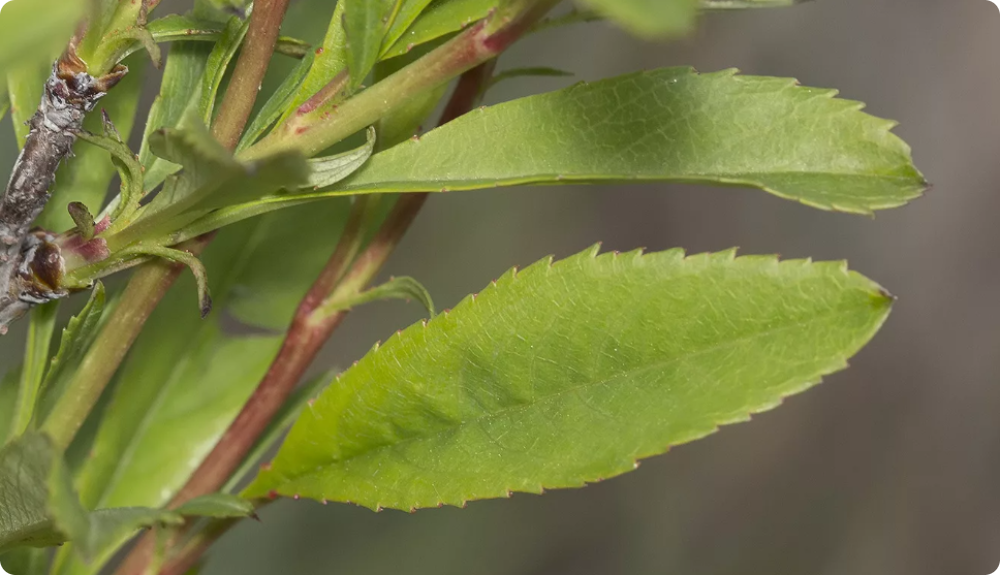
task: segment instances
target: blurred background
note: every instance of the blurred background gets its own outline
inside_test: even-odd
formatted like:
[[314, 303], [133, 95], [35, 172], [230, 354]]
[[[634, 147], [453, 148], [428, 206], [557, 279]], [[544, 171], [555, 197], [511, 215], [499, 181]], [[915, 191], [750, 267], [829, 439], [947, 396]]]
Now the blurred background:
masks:
[[[902, 122], [895, 131], [912, 145], [917, 165], [935, 185], [925, 198], [872, 219], [821, 212], [756, 191], [665, 185], [527, 188], [435, 195], [384, 273], [420, 278], [441, 307], [450, 307], [514, 265], [524, 266], [551, 253], [563, 258], [601, 240], [606, 250], [685, 248], [694, 253], [738, 246], [743, 253], [778, 253], [785, 257], [844, 259], [900, 297], [889, 323], [848, 369], [777, 409], [646, 462], [633, 473], [582, 489], [469, 504], [468, 508], [376, 513], [350, 506], [283, 500], [228, 534], [209, 557], [205, 575], [296, 573], [483, 575], [636, 574], [730, 575], [797, 573], [816, 575], [988, 574], [1000, 563], [1000, 309], [995, 298], [1000, 290], [1000, 163], [992, 156], [1000, 145], [1000, 61], [1000, 12], [986, 0], [820, 0], [789, 9], [707, 14], [691, 38], [645, 44], [605, 24], [584, 25], [530, 37], [501, 60], [500, 68], [545, 65], [574, 71], [576, 79], [525, 79], [507, 83], [489, 98], [493, 102], [646, 68], [690, 64], [705, 72], [736, 66], [746, 73], [796, 77], [805, 85], [840, 88], [843, 97], [865, 101], [871, 113]], [[375, 304], [352, 314], [325, 350], [321, 367], [347, 366], [378, 340], [421, 317], [416, 305]], [[331, 0], [295, 0], [285, 32], [319, 43], [335, 3]], [[11, 138], [2, 136], [0, 166], [11, 164]], [[149, 78], [147, 104], [156, 92], [156, 75]], [[181, 9], [181, 0], [165, 0], [164, 9]], [[1, 361], [20, 351], [6, 344]]]

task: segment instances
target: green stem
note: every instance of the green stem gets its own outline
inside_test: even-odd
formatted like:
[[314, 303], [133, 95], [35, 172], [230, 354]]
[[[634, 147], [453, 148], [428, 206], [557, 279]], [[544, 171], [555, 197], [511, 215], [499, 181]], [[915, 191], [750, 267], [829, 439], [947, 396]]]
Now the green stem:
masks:
[[505, 50], [560, 0], [511, 0], [485, 20], [481, 21], [420, 59], [343, 103], [330, 113], [316, 119], [316, 123], [305, 125], [288, 124], [282, 127], [244, 153], [246, 159], [260, 158], [282, 150], [299, 149], [309, 156], [313, 156], [351, 135], [373, 124], [379, 119], [403, 105], [417, 95], [438, 87], [469, 70], [496, 57]]

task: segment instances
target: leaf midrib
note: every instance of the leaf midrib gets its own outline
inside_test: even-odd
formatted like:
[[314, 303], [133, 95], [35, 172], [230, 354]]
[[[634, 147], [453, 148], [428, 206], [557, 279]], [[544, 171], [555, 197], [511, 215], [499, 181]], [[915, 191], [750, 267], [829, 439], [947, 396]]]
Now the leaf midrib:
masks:
[[[423, 441], [452, 432], [457, 428], [475, 424], [510, 413], [535, 407], [546, 401], [592, 387], [608, 385], [630, 375], [664, 367], [677, 362], [724, 349], [745, 341], [753, 340], [796, 328], [821, 322], [831, 317], [850, 313], [845, 311], [832, 311], [814, 315], [809, 319], [794, 322], [723, 341], [686, 354], [650, 364], [636, 369], [624, 371], [607, 380], [587, 382], [565, 388], [538, 398], [532, 403], [505, 407], [428, 434], [411, 437], [392, 443], [386, 443], [344, 458], [332, 460], [328, 463], [317, 465], [314, 470], [303, 473], [283, 482], [285, 484], [319, 475], [327, 468], [342, 464], [358, 458], [367, 457], [380, 451], [417, 441]], [[819, 377], [832, 372], [823, 371]], [[850, 352], [845, 352], [842, 356], [849, 356]]]

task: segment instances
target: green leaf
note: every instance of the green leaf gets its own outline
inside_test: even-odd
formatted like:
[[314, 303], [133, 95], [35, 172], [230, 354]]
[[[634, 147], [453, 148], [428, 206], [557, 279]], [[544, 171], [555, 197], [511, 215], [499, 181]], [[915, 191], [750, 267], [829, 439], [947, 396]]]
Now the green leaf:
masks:
[[[413, 96], [407, 104], [379, 120], [377, 130], [379, 137], [377, 150], [382, 151], [392, 147], [418, 134], [421, 128], [438, 106], [450, 87], [447, 83], [438, 87]], [[375, 68], [375, 80], [379, 81], [397, 72], [431, 51], [442, 43], [442, 39], [423, 44], [405, 55], [381, 61]]]
[[180, 288], [173, 290], [169, 305], [161, 306], [166, 312], [154, 315], [153, 323], [140, 339], [121, 372], [121, 382], [106, 412], [92, 449], [93, 454], [80, 471], [79, 486], [84, 503], [91, 507], [162, 506], [175, 494], [208, 453], [250, 395], [276, 353], [280, 340], [274, 337], [225, 337], [216, 322], [207, 321], [203, 327], [190, 305], [190, 287], [183, 281]]
[[311, 97], [318, 92], [348, 67], [347, 41], [344, 26], [344, 2], [337, 2], [326, 34], [306, 77], [285, 109], [279, 123], [283, 122]]
[[29, 433], [3, 447], [0, 451], [0, 553], [19, 546], [43, 547], [59, 544], [66, 540], [64, 535], [58, 531], [49, 511], [49, 480], [52, 475], [56, 460], [50, 440], [41, 435]]
[[217, 95], [229, 65], [241, 45], [249, 27], [249, 19], [243, 20], [234, 16], [229, 20], [221, 37], [214, 47], [208, 58], [201, 86], [199, 110], [204, 124], [211, 125]]
[[375, 148], [376, 138], [375, 128], [369, 128], [367, 132], [367, 139], [365, 144], [358, 148], [336, 155], [308, 160], [310, 172], [305, 188], [321, 188], [331, 186], [345, 179], [362, 167], [371, 156]]
[[32, 308], [24, 363], [22, 369], [16, 409], [14, 415], [12, 431], [13, 435], [20, 435], [26, 431], [35, 414], [40, 390], [49, 360], [49, 354], [59, 306], [59, 301], [54, 301]]
[[180, 166], [155, 156], [149, 148], [149, 142], [152, 135], [162, 128], [174, 128], [180, 126], [183, 118], [189, 117], [197, 110], [201, 94], [201, 80], [205, 71], [207, 58], [212, 51], [212, 46], [199, 43], [181, 43], [171, 48], [164, 70], [160, 91], [150, 110], [140, 153], [140, 161], [145, 168], [144, 186], [146, 192], [150, 192], [164, 181], [166, 177], [179, 170]]
[[[216, 21], [189, 15], [172, 14], [148, 23], [145, 30], [155, 43], [200, 41], [205, 42], [217, 42], [224, 35], [225, 25]], [[309, 51], [309, 43], [293, 38], [280, 36], [274, 51], [298, 58], [305, 56]], [[135, 52], [144, 48], [143, 43], [138, 40], [134, 40], [129, 47], [122, 50], [125, 56], [131, 55]]]
[[[88, 459], [81, 465], [77, 483], [83, 502], [88, 508], [118, 506], [162, 506], [176, 494], [228, 427], [262, 377], [280, 345], [280, 337], [228, 337], [221, 330], [218, 314], [202, 321], [191, 305], [191, 293], [195, 288], [192, 277], [185, 275], [176, 283], [153, 314], [118, 375], [118, 383], [101, 422]], [[202, 257], [211, 274], [211, 286], [220, 310], [227, 305], [233, 281], [245, 264], [253, 243], [238, 226], [223, 231]], [[53, 573], [65, 575], [99, 572], [102, 560], [87, 567], [67, 550], [60, 550]]]
[[435, 314], [435, 310], [432, 298], [424, 286], [412, 277], [405, 277], [391, 278], [390, 281], [347, 298], [327, 300], [315, 313], [316, 317], [328, 317], [341, 311], [353, 309], [358, 306], [377, 301], [389, 299], [416, 300], [427, 310], [432, 318]]
[[330, 191], [330, 195], [384, 192], [467, 190], [509, 185], [615, 181], [636, 182], [655, 180], [754, 187], [819, 208], [864, 214], [901, 205], [921, 194], [927, 183], [912, 164], [909, 147], [889, 131], [896, 124], [862, 113], [860, 103], [833, 98], [835, 91], [802, 87], [788, 79], [736, 75], [733, 70], [703, 75], [686, 68], [672, 68], [634, 74], [523, 99], [472, 112], [413, 141], [409, 141], [372, 157], [356, 174]]
[[237, 148], [238, 152], [252, 145], [266, 133], [280, 118], [284, 112], [290, 108], [297, 92], [313, 64], [316, 55], [310, 51], [285, 79], [268, 100], [246, 130]]
[[681, 251], [597, 255], [596, 248], [557, 263], [548, 258], [522, 271], [514, 270], [449, 312], [396, 334], [337, 379], [299, 419], [269, 469], [263, 471], [243, 495], [254, 498], [268, 493], [356, 503], [371, 508], [415, 509], [553, 488], [577, 487], [632, 470], [638, 461], [778, 405], [784, 397], [807, 389], [825, 375], [836, 371], [873, 336], [888, 315], [892, 299], [877, 284], [847, 269], [842, 262], [779, 261], [774, 257], [735, 257], [733, 252], [685, 257]]
[[396, 43], [399, 39], [429, 5], [431, 4], [432, 0], [403, 0], [398, 3], [398, 10], [389, 27], [382, 44], [381, 56]]
[[[26, 60], [37, 59], [44, 59], [48, 54], [57, 53], [65, 47], [83, 15], [87, 3], [76, 0], [10, 0], [0, 10], [0, 70], [7, 70], [16, 63], [22, 63]], [[40, 13], [44, 13], [44, 17], [39, 17]]]
[[391, 23], [391, 18], [401, 0], [343, 0], [344, 8], [344, 25], [348, 46], [348, 66], [351, 76], [351, 85], [354, 89], [361, 85], [378, 60], [383, 40]]
[[471, 23], [486, 17], [494, 9], [501, 4], [501, 0], [435, 0], [397, 40], [383, 53], [382, 58], [390, 58], [405, 54], [417, 46], [460, 30]]
[[[116, 167], [104, 151], [81, 141], [74, 145], [74, 157], [63, 163], [57, 174], [51, 198], [37, 223], [47, 229], [58, 231], [70, 229], [74, 224], [68, 213], [67, 207], [70, 202], [80, 202], [87, 206], [95, 213], [99, 211], [107, 195], [110, 184], [116, 172]], [[94, 133], [102, 133], [104, 126], [103, 113], [113, 120], [119, 136], [126, 142], [132, 133], [143, 83], [143, 73], [146, 63], [139, 57], [133, 57], [126, 61], [132, 71], [101, 100], [100, 109], [88, 115], [84, 123], [84, 129]]]
[[324, 202], [287, 209], [265, 215], [240, 225], [252, 229], [253, 247], [248, 256], [248, 261], [235, 282], [233, 297], [228, 306], [229, 312], [243, 323], [267, 329], [284, 331], [290, 322], [295, 309], [333, 252], [336, 243], [346, 223], [350, 202], [345, 198], [328, 203]]
[[192, 499], [174, 510], [181, 516], [192, 517], [233, 518], [250, 517], [254, 512], [254, 505], [249, 501], [240, 497], [223, 493], [215, 493]]
[[[144, 195], [143, 182], [143, 167], [133, 152], [124, 142], [108, 116], [105, 116], [104, 134], [100, 136], [86, 131], [77, 134], [80, 139], [108, 152], [112, 164], [117, 171], [121, 181], [119, 194], [114, 198], [102, 214], [101, 221], [107, 216], [113, 224], [105, 232], [112, 233], [129, 224], [133, 215], [139, 210], [141, 201]], [[88, 242], [94, 235], [93, 225], [94, 219], [88, 209], [85, 215], [89, 223], [90, 234], [82, 238]], [[80, 219], [74, 212], [77, 208], [72, 207], [80, 202], [74, 202], [69, 205], [71, 215], [78, 229], [82, 229]]]
[[63, 378], [71, 368], [77, 365], [96, 333], [105, 309], [106, 294], [104, 286], [99, 280], [95, 285], [88, 302], [80, 312], [70, 320], [62, 332], [59, 348], [50, 363], [39, 393], [41, 409], [40, 419], [44, 419], [50, 395], [58, 396], [62, 390]]
[[617, 22], [630, 31], [642, 37], [651, 38], [680, 34], [688, 31], [693, 27], [698, 6], [698, 0], [579, 0], [596, 11]]
[[131, 225], [113, 239], [109, 238], [109, 246], [113, 249], [141, 240], [158, 238], [162, 234], [169, 235], [214, 209], [255, 200], [283, 189], [297, 189], [308, 181], [310, 166], [298, 151], [290, 150], [247, 163], [238, 161], [214, 139], [204, 126], [193, 119], [186, 130], [162, 129], [150, 136], [150, 148], [157, 155], [175, 164], [184, 165], [184, 173], [179, 176], [172, 176], [164, 188]]

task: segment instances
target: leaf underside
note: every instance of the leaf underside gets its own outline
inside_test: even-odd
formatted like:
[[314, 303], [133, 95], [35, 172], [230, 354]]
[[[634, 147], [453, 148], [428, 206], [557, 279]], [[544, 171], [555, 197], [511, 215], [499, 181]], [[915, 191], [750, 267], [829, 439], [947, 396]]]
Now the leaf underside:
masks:
[[376, 155], [353, 176], [325, 193], [330, 194], [468, 190], [510, 185], [574, 183], [664, 181], [755, 187], [814, 207], [861, 214], [902, 205], [921, 194], [927, 183], [912, 163], [909, 147], [889, 130], [896, 124], [861, 112], [861, 103], [833, 98], [836, 91], [803, 87], [790, 79], [738, 75], [734, 69], [702, 75], [689, 68], [668, 68], [578, 85], [552, 93], [534, 96], [475, 111], [431, 132]]
[[597, 255], [595, 249], [553, 264], [550, 260], [507, 274], [476, 296], [468, 297], [453, 310], [395, 335], [338, 378], [300, 418], [268, 470], [263, 470], [244, 496], [286, 495], [355, 503], [371, 508], [415, 509], [506, 496], [515, 491], [539, 493], [544, 489], [575, 487], [633, 470], [636, 461], [714, 432], [721, 425], [741, 421], [818, 382], [821, 376], [836, 371], [873, 336], [889, 312], [891, 298], [877, 285], [838, 262], [780, 261], [773, 257], [735, 257], [733, 252], [685, 257], [681, 251]]

